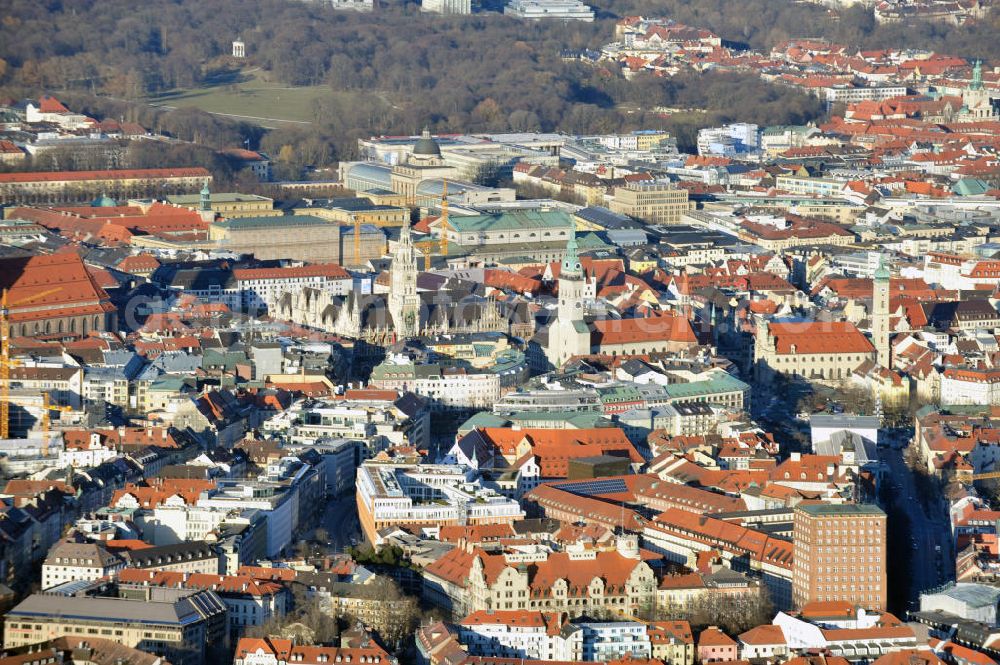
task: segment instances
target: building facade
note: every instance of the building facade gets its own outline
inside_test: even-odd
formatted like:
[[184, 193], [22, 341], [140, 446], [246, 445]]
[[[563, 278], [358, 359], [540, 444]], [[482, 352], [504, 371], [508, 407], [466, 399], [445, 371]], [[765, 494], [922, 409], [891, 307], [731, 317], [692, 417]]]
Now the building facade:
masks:
[[615, 189], [614, 197], [608, 207], [614, 212], [626, 215], [653, 224], [679, 224], [683, 214], [690, 210], [687, 190], [681, 189], [669, 183], [634, 182]]
[[796, 608], [812, 602], [843, 601], [869, 609], [884, 610], [886, 603], [886, 514], [875, 505], [859, 504], [804, 504], [797, 505], [794, 516], [793, 535], [795, 546], [795, 554], [793, 566], [793, 600]]

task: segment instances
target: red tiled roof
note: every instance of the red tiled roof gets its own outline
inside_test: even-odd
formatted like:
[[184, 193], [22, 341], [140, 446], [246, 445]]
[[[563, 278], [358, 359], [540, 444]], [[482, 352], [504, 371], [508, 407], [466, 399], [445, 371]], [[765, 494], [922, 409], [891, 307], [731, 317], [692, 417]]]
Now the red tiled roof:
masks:
[[51, 113], [55, 114], [70, 113], [69, 109], [60, 102], [54, 96], [44, 95], [39, 99], [39, 104], [38, 108], [41, 113]]
[[233, 575], [217, 575], [201, 573], [187, 573], [176, 571], [169, 571], [126, 568], [117, 573], [118, 582], [122, 584], [137, 584], [148, 586], [195, 589], [207, 589], [224, 594], [243, 594], [255, 596], [275, 595], [282, 592], [283, 586], [267, 581], [261, 581], [249, 576]]
[[201, 167], [189, 167], [187, 168], [166, 168], [118, 170], [84, 171], [26, 172], [16, 173], [0, 173], [0, 183], [51, 182], [101, 180], [159, 179], [160, 178], [211, 178], [210, 172]]
[[873, 353], [875, 349], [867, 338], [852, 322], [796, 322], [794, 323], [770, 323], [769, 328], [770, 333], [775, 339], [775, 347], [778, 354], [816, 354]]
[[780, 626], [767, 624], [755, 627], [739, 635], [739, 641], [744, 644], [753, 645], [783, 645], [787, 643], [783, 632]]
[[697, 344], [698, 340], [688, 319], [678, 315], [664, 315], [642, 318], [618, 319], [607, 319], [594, 321], [593, 326], [598, 346], [663, 341]]
[[107, 294], [96, 281], [79, 256], [71, 251], [56, 254], [4, 259], [0, 260], [0, 288], [7, 288], [11, 322], [66, 316], [74, 309], [89, 313], [109, 312], [114, 309]]
[[252, 269], [237, 269], [233, 271], [233, 276], [240, 281], [287, 279], [310, 277], [327, 277], [335, 279], [351, 279], [350, 273], [339, 264], [331, 263], [322, 263], [303, 266], [293, 267], [264, 268]]
[[391, 660], [389, 654], [377, 645], [362, 647], [342, 647], [297, 645], [291, 640], [271, 636], [263, 638], [240, 638], [236, 646], [235, 655], [236, 659], [245, 659], [249, 654], [260, 653], [271, 655], [279, 662], [293, 662], [299, 665], [316, 665], [320, 663], [366, 663], [372, 665], [389, 664]]
[[703, 630], [699, 635], [698, 644], [699, 647], [710, 646], [736, 646], [736, 642], [730, 637], [717, 628], [710, 627]]

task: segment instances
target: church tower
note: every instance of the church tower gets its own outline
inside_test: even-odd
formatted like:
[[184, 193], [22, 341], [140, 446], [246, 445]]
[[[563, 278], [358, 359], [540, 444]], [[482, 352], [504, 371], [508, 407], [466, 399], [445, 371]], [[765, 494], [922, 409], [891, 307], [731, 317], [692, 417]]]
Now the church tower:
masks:
[[587, 284], [577, 252], [578, 248], [575, 232], [571, 231], [558, 282], [558, 308], [556, 320], [549, 327], [547, 355], [550, 363], [558, 368], [574, 355], [585, 355], [590, 353], [590, 330], [584, 319], [583, 303]]
[[419, 318], [421, 301], [417, 293], [417, 267], [415, 250], [411, 235], [409, 220], [401, 228], [400, 238], [393, 253], [390, 281], [390, 292], [388, 298], [388, 305], [397, 337], [403, 339], [414, 337], [419, 334], [420, 322]]
[[215, 214], [211, 204], [211, 192], [209, 188], [208, 181], [206, 180], [199, 194], [199, 204], [198, 213], [202, 220], [210, 223], [215, 220]]
[[989, 90], [984, 87], [982, 75], [982, 62], [977, 60], [974, 65], [970, 83], [962, 94], [963, 104], [967, 113], [975, 120], [988, 120], [994, 118], [995, 114]]
[[884, 262], [884, 258], [880, 254], [878, 267], [874, 274], [872, 315], [871, 320], [872, 341], [877, 353], [877, 362], [881, 367], [889, 368], [891, 360], [890, 355], [889, 305], [890, 273]]

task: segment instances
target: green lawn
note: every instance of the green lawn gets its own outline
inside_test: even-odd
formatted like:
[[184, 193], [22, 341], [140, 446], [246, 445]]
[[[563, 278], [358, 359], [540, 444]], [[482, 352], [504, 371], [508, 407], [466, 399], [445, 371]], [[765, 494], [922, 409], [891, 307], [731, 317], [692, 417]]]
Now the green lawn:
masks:
[[243, 72], [237, 81], [221, 80], [216, 84], [192, 89], [171, 91], [146, 100], [152, 105], [167, 107], [195, 107], [211, 113], [229, 116], [269, 127], [311, 124], [313, 120], [312, 104], [316, 98], [332, 93], [327, 86], [289, 87], [263, 80], [253, 72]]

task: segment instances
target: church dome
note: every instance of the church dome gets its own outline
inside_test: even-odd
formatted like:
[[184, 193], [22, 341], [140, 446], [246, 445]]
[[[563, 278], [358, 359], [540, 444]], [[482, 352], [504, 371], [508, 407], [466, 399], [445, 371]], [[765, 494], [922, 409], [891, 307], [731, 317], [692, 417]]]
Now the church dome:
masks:
[[117, 202], [113, 198], [109, 197], [105, 194], [102, 194], [101, 196], [91, 201], [90, 206], [93, 207], [113, 207], [117, 206]]
[[420, 138], [414, 145], [412, 154], [417, 156], [432, 157], [441, 157], [440, 147], [436, 140], [431, 135], [429, 129], [425, 127]]

